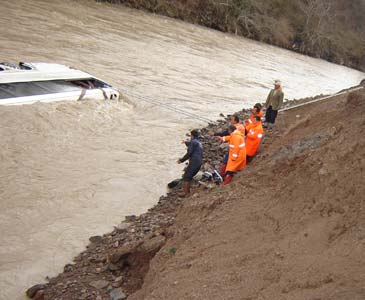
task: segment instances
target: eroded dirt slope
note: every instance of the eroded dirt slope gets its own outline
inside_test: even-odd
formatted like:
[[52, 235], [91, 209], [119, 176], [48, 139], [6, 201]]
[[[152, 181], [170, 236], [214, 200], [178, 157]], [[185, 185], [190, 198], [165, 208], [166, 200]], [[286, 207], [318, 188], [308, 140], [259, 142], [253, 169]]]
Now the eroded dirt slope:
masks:
[[277, 132], [267, 136], [259, 157], [228, 186], [193, 195], [183, 203], [174, 225], [168, 229], [166, 243], [153, 259], [141, 290], [127, 298], [136, 300], [149, 299], [283, 299], [360, 300], [365, 299], [365, 289], [363, 284], [365, 280], [365, 186], [365, 91], [360, 91], [348, 95], [335, 97], [330, 101], [306, 106], [279, 114]]
[[[364, 198], [365, 91], [336, 96], [327, 101], [292, 109], [280, 114], [276, 131], [267, 131], [258, 157], [226, 187], [217, 187], [207, 190], [202, 186], [194, 188], [194, 193], [191, 197], [183, 199], [177, 197], [177, 186], [165, 196], [161, 196], [158, 203], [145, 213], [138, 216], [129, 216], [111, 232], [103, 235], [91, 237], [87, 249], [78, 255], [71, 264], [65, 265], [64, 272], [53, 278], [48, 278], [48, 283], [34, 286], [27, 291], [27, 295], [37, 300], [64, 300], [179, 299], [244, 299], [324, 300], [365, 299], [364, 278], [365, 223]], [[205, 164], [203, 170], [219, 163], [225, 151], [216, 140], [208, 136], [208, 132], [227, 128], [227, 118], [202, 129]], [[241, 119], [247, 118], [247, 111], [240, 111]]]

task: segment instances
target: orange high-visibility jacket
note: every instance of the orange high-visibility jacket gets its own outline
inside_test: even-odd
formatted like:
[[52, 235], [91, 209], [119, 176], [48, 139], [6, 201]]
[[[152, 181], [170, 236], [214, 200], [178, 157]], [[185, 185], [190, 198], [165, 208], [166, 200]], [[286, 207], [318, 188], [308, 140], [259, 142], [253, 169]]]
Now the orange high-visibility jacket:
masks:
[[249, 156], [254, 156], [256, 153], [261, 142], [261, 140], [263, 136], [263, 128], [261, 122], [257, 122], [256, 124], [253, 124], [249, 127], [246, 139], [246, 154]]
[[226, 167], [226, 171], [235, 172], [242, 170], [246, 165], [246, 152], [244, 136], [239, 130], [235, 130], [230, 136], [227, 136], [223, 137], [223, 141], [224, 141], [229, 143], [229, 153], [227, 165]]
[[[252, 113], [249, 118], [249, 119], [245, 121], [246, 128], [247, 126], [251, 126], [253, 123], [255, 117], [259, 116], [261, 119], [263, 116], [263, 112], [261, 111], [257, 113]], [[249, 130], [248, 128], [245, 129]]]

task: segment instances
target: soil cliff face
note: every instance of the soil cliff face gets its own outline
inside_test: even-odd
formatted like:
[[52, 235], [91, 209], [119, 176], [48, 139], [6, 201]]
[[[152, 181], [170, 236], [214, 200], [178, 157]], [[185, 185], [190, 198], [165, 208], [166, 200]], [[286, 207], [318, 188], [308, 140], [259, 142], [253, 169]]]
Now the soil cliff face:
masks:
[[347, 299], [358, 300], [365, 299], [365, 289], [363, 285], [365, 278], [365, 186], [365, 91], [352, 93], [348, 96], [338, 96], [327, 102], [314, 104], [279, 114], [278, 132], [266, 137], [260, 156], [239, 175], [235, 179], [231, 185], [211, 190], [208, 194], [196, 194], [184, 202], [174, 224], [168, 231], [168, 241], [152, 260], [142, 289], [128, 298], [133, 300], [150, 299], [317, 299], [340, 300]]
[[341, 0], [328, 1], [324, 0], [245, 0], [166, 0], [97, 0], [97, 1], [123, 4], [134, 8], [141, 9], [205, 26], [225, 32], [232, 33], [306, 54], [311, 56], [318, 57], [337, 63], [360, 69], [365, 71], [365, 25], [363, 18], [365, 11], [365, 2], [361, 0], [355, 0], [351, 1]]

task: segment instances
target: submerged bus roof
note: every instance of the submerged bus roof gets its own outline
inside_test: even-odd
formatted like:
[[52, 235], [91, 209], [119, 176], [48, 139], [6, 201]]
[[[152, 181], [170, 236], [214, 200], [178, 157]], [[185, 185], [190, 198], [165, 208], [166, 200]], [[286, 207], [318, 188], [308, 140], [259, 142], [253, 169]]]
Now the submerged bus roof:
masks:
[[42, 81], [57, 80], [72, 80], [87, 79], [94, 78], [93, 76], [87, 73], [69, 67], [64, 65], [49, 63], [21, 63], [17, 64], [0, 63], [0, 84], [5, 83], [28, 82]]

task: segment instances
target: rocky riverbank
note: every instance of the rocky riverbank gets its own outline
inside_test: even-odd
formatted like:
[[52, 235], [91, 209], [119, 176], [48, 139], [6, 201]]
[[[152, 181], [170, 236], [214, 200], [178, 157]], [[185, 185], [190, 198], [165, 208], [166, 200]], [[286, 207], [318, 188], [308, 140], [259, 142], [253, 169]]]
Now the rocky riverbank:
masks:
[[[169, 227], [173, 224], [180, 207], [184, 200], [176, 195], [181, 185], [177, 184], [167, 195], [161, 197], [156, 205], [140, 216], [129, 216], [111, 232], [102, 236], [94, 236], [90, 238], [90, 243], [85, 251], [75, 257], [74, 262], [66, 265], [63, 272], [54, 278], [48, 278], [49, 282], [45, 284], [35, 285], [27, 291], [27, 296], [36, 300], [45, 299], [59, 300], [64, 299], [75, 299], [79, 300], [86, 299], [110, 299], [115, 300], [124, 299], [130, 294], [141, 288], [144, 277], [148, 270], [149, 262], [165, 243], [169, 236]], [[203, 171], [219, 166], [220, 161], [228, 149], [222, 146], [217, 139], [208, 136], [209, 131], [217, 132], [226, 129], [229, 123], [229, 118], [221, 114], [222, 119], [209, 125], [201, 130], [204, 153], [204, 162]], [[250, 114], [250, 110], [243, 110], [238, 113], [242, 119], [246, 119]], [[194, 185], [195, 194], [207, 187], [201, 186], [195, 180]], [[170, 248], [170, 254], [174, 255], [174, 248]]]
[[[280, 199], [280, 193], [274, 188], [269, 175], [275, 170], [280, 170], [283, 180], [291, 173], [290, 168], [300, 176], [300, 169], [294, 171], [310, 155], [323, 155], [314, 153], [322, 147], [330, 147], [334, 139], [344, 141], [350, 124], [345, 123], [340, 119], [345, 109], [352, 108], [358, 131], [363, 129], [364, 124], [357, 115], [363, 113], [364, 92], [332, 97], [333, 106], [326, 103], [312, 105], [279, 115], [279, 121], [277, 130], [266, 132], [263, 144], [254, 164], [246, 168], [242, 175], [237, 177], [230, 186], [221, 188], [214, 185], [210, 188], [196, 183], [193, 195], [185, 200], [177, 197], [177, 186], [166, 195], [161, 197], [156, 205], [140, 216], [129, 216], [111, 232], [103, 235], [91, 237], [87, 249], [75, 257], [74, 261], [64, 267], [64, 272], [53, 278], [49, 278], [47, 283], [34, 286], [26, 292], [29, 297], [37, 300], [106, 299], [117, 300], [129, 298], [136, 299], [171, 299], [173, 291], [177, 291], [175, 299], [219, 299], [204, 293], [208, 283], [202, 283], [198, 274], [212, 276], [209, 284], [218, 284], [219, 280], [211, 274], [220, 274], [221, 279], [229, 272], [222, 267], [220, 259], [215, 257], [215, 262], [222, 270], [209, 267], [206, 264], [212, 254], [209, 250], [212, 246], [206, 245], [201, 234], [209, 236], [221, 228], [226, 231], [227, 238], [232, 235], [233, 229], [225, 228], [222, 224], [231, 225], [239, 232], [237, 221], [254, 232], [261, 228], [263, 232], [274, 230], [280, 233], [283, 223], [270, 212], [270, 203], [264, 199], [271, 194]], [[227, 128], [228, 119], [225, 118], [202, 129], [202, 141], [204, 149], [205, 169], [218, 164], [226, 151], [217, 140], [208, 136], [208, 131], [218, 131]], [[259, 198], [265, 207], [259, 217], [257, 209], [251, 216], [236, 220], [234, 213], [221, 215], [221, 208], [237, 202], [243, 195], [247, 196], [260, 186], [261, 192]], [[261, 257], [258, 253], [266, 253], [259, 244], [252, 249], [259, 249], [257, 255], [244, 252], [232, 254], [235, 250], [234, 246], [216, 241], [222, 248], [227, 247], [225, 252], [243, 262], [249, 262]], [[331, 200], [324, 199], [314, 212], [324, 216], [332, 215], [335, 211], [346, 216], [346, 203], [333, 205]], [[349, 229], [356, 216], [351, 216], [349, 223], [335, 227], [329, 238], [333, 241]], [[302, 287], [294, 283], [283, 286], [283, 293], [287, 295], [298, 289], [311, 289], [317, 286], [317, 281]], [[338, 275], [328, 272], [319, 282], [320, 286], [331, 283], [338, 280]], [[296, 194], [295, 189], [298, 182], [285, 182], [275, 179], [276, 183]], [[336, 172], [336, 163], [332, 161], [333, 165], [326, 165], [322, 161], [320, 173]], [[285, 250], [276, 249], [272, 257], [279, 262], [285, 260]], [[303, 205], [295, 206], [288, 204], [289, 210], [310, 209], [306, 200]], [[193, 243], [192, 236], [200, 231], [200, 243], [184, 246], [187, 243]], [[183, 275], [187, 274], [202, 284], [199, 289]], [[305, 168], [301, 174], [305, 178], [310, 179], [311, 173]], [[244, 110], [239, 112], [242, 119], [246, 119], [250, 111]], [[351, 200], [350, 211], [361, 204]], [[266, 281], [276, 280], [274, 274], [268, 274]], [[220, 226], [212, 228], [214, 222], [220, 222]], [[189, 271], [196, 267], [204, 269], [194, 270], [193, 275]], [[331, 109], [330, 118], [324, 114]], [[232, 277], [230, 283], [240, 281]], [[185, 288], [189, 296], [182, 296]], [[322, 182], [322, 187], [328, 187], [327, 183]], [[291, 102], [285, 105], [292, 105], [299, 102]], [[305, 299], [288, 297], [284, 299]], [[242, 204], [236, 203], [238, 210]], [[353, 157], [348, 156], [349, 164]], [[304, 235], [313, 233], [304, 231]], [[284, 210], [286, 203], [281, 203]], [[292, 224], [296, 226], [294, 218]], [[254, 263], [260, 264], [259, 260]]]

